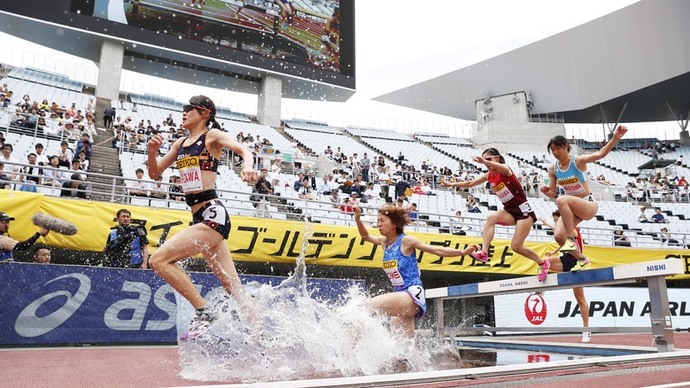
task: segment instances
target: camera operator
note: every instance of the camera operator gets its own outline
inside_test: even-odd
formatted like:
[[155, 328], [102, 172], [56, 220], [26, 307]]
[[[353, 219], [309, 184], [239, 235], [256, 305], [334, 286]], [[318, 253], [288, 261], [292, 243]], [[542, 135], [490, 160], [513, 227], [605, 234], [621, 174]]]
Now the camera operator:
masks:
[[116, 215], [118, 225], [114, 227], [108, 236], [106, 243], [105, 251], [106, 257], [104, 265], [109, 267], [130, 268], [139, 268], [146, 269], [148, 265], [148, 242], [146, 230], [143, 226], [131, 225], [131, 213], [126, 209], [120, 209]]

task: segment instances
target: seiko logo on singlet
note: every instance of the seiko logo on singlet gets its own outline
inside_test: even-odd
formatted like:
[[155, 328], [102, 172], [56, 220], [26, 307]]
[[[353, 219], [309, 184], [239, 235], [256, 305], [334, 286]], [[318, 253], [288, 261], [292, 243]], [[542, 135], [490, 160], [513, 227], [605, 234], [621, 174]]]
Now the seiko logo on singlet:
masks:
[[566, 178], [560, 179], [559, 178], [558, 183], [562, 185], [567, 185], [577, 183], [579, 182], [579, 179], [576, 177], [568, 177], [570, 178]]
[[393, 268], [397, 267], [397, 261], [393, 260], [394, 261], [384, 261], [383, 264], [383, 268], [385, 269], [389, 268]]
[[176, 165], [178, 169], [182, 169], [191, 167], [195, 167], [199, 166], [199, 158], [197, 157], [186, 157], [179, 159], [176, 161]]

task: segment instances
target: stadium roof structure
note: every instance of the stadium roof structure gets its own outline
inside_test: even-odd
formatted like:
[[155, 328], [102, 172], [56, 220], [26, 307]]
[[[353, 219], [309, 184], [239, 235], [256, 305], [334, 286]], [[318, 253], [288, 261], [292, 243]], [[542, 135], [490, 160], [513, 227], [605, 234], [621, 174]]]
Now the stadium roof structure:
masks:
[[[585, 123], [640, 122], [678, 120], [686, 126], [690, 110], [690, 1], [680, 0], [643, 0], [610, 14], [542, 40], [495, 57], [375, 98], [373, 100], [468, 120], [477, 120], [475, 102], [490, 97], [525, 91], [534, 103], [530, 115], [554, 115], [562, 117], [565, 123]], [[481, 39], [481, 31], [470, 39]], [[486, 29], [493, 28], [488, 19]]]

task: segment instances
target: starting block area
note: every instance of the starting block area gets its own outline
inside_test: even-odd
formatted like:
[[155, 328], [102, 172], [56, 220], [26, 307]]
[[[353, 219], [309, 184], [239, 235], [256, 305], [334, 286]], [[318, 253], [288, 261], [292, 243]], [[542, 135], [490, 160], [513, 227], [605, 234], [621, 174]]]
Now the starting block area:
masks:
[[576, 287], [596, 286], [629, 283], [647, 279], [651, 308], [651, 325], [655, 343], [659, 352], [674, 351], [673, 334], [665, 277], [685, 273], [681, 259], [670, 259], [633, 263], [612, 267], [561, 273], [550, 274], [543, 282], [539, 282], [536, 276], [518, 278], [437, 288], [426, 290], [426, 300], [435, 300], [437, 332], [440, 336], [444, 331], [444, 318], [443, 301], [447, 299], [467, 298], [524, 292], [533, 292]]

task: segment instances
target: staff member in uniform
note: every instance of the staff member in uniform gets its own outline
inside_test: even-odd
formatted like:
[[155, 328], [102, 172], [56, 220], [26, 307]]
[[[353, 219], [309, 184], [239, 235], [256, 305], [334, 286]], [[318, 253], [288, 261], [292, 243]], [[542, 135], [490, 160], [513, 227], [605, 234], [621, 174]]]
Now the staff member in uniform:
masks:
[[42, 236], [46, 236], [49, 232], [49, 230], [43, 227], [39, 227], [40, 230], [26, 240], [19, 242], [6, 235], [9, 231], [9, 223], [15, 219], [4, 212], [0, 212], [0, 260], [13, 260], [13, 252], [28, 249]]

